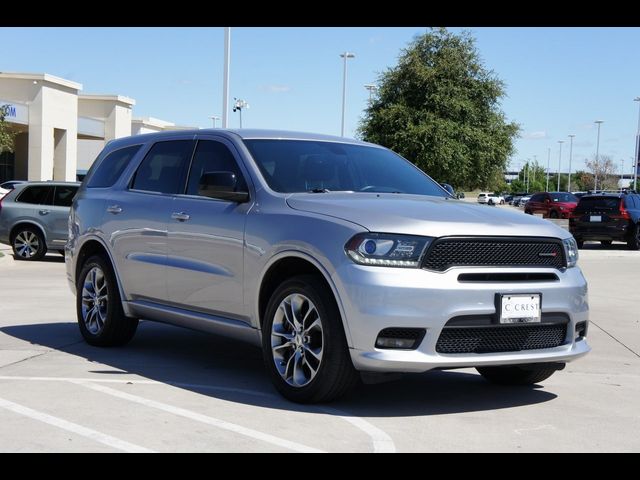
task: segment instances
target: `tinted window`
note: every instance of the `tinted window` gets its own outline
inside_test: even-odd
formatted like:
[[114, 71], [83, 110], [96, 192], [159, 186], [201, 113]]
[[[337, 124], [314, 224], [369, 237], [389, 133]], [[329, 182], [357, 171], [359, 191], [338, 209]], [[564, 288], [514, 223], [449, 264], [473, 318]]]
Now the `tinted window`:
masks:
[[550, 193], [553, 202], [577, 202], [578, 198], [572, 194], [568, 193]]
[[117, 150], [109, 154], [104, 159], [90, 175], [87, 185], [88, 188], [103, 188], [113, 186], [129, 163], [129, 162], [142, 146], [136, 145]]
[[438, 196], [445, 197], [450, 196], [439, 185], [397, 154], [385, 149], [367, 146], [318, 141], [286, 140], [262, 140], [244, 140], [263, 176], [273, 190], [284, 193], [303, 192], [319, 189], [325, 189], [334, 191], [391, 192]]
[[57, 206], [70, 207], [72, 203], [73, 198], [79, 188], [75, 186], [56, 186], [55, 189], [53, 205]]
[[529, 201], [534, 202], [543, 202], [545, 198], [545, 195], [543, 194], [536, 194], [531, 197]]
[[233, 172], [238, 180], [236, 191], [246, 191], [246, 184], [235, 160], [232, 154], [224, 144], [214, 141], [202, 140], [198, 142], [190, 170], [186, 194], [193, 195], [198, 195], [199, 182], [202, 175], [207, 172], [224, 171]]
[[39, 185], [37, 186], [26, 187], [18, 197], [16, 201], [24, 203], [43, 205], [51, 205], [53, 191], [54, 187], [45, 185]]
[[582, 210], [618, 210], [619, 208], [620, 199], [617, 197], [582, 197], [579, 202], [578, 208]]
[[184, 180], [186, 173], [186, 169], [193, 146], [192, 140], [177, 140], [156, 143], [143, 160], [136, 173], [132, 185], [133, 189], [171, 194], [184, 192]]

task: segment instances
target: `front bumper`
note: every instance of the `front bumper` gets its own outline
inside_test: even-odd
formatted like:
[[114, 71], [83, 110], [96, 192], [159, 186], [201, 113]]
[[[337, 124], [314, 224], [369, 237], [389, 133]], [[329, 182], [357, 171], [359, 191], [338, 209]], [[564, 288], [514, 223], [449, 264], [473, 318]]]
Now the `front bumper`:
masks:
[[[355, 367], [362, 371], [401, 372], [421, 372], [437, 368], [450, 368], [547, 362], [568, 362], [586, 354], [591, 349], [584, 339], [575, 340], [575, 324], [588, 319], [587, 283], [579, 268], [569, 268], [564, 271], [543, 269], [455, 268], [442, 273], [413, 269], [371, 267], [345, 263], [336, 272], [334, 280], [339, 292], [345, 316], [345, 321], [350, 340], [351, 357]], [[553, 348], [494, 353], [443, 354], [436, 352], [436, 344], [441, 332], [448, 320], [465, 315], [492, 315], [496, 313], [495, 298], [496, 294], [538, 293], [542, 295], [542, 313], [564, 313], [569, 319], [566, 336], [562, 345]], [[426, 334], [416, 350], [396, 350], [375, 348], [375, 341], [382, 328], [426, 328]], [[458, 274], [480, 272], [524, 272], [555, 273], [558, 281], [530, 282], [458, 282]]]

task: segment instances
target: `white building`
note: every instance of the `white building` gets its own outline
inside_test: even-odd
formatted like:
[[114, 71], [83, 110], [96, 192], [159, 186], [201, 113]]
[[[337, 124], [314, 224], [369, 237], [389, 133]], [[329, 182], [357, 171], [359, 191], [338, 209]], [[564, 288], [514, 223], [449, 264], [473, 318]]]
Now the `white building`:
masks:
[[0, 153], [0, 182], [13, 179], [34, 180], [74, 180], [88, 169], [106, 142], [113, 139], [136, 134], [190, 128], [177, 126], [172, 123], [152, 118], [132, 119], [132, 109], [136, 100], [118, 95], [87, 95], [78, 93], [83, 89], [81, 84], [47, 74], [19, 73], [0, 73], [0, 106], [7, 105], [6, 120], [17, 134], [15, 138], [15, 151]]

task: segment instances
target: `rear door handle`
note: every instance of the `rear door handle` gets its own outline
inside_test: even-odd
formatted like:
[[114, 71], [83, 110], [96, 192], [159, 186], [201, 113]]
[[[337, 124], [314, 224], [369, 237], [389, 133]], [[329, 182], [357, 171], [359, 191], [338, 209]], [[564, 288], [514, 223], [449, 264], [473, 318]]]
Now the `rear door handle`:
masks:
[[173, 212], [171, 216], [171, 218], [179, 221], [182, 222], [186, 221], [190, 219], [190, 215], [187, 214], [183, 212]]
[[114, 214], [118, 214], [122, 212], [122, 208], [120, 206], [116, 205], [112, 205], [107, 208], [107, 212], [110, 213]]
[[48, 210], [39, 210], [39, 214], [42, 215], [46, 215], [50, 213], [50, 211]]

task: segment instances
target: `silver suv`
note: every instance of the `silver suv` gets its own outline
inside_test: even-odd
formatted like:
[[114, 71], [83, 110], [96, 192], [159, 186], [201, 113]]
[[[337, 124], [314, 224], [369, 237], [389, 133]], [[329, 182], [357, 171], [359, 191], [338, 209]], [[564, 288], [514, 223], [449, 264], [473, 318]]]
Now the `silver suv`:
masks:
[[79, 187], [80, 183], [62, 182], [25, 182], [15, 184], [13, 189], [5, 196], [0, 198], [0, 242], [12, 245], [15, 259], [32, 261], [41, 260], [49, 249], [63, 253], [68, 234], [68, 217], [73, 198]]
[[491, 209], [453, 199], [442, 187], [409, 162], [384, 147], [342, 138], [286, 132], [217, 129], [141, 135], [110, 142], [95, 162], [79, 190], [70, 213], [66, 263], [68, 280], [77, 297], [77, 316], [82, 335], [93, 346], [123, 345], [133, 337], [139, 317], [242, 339], [262, 346], [266, 368], [277, 389], [286, 397], [297, 402], [326, 402], [343, 394], [361, 378], [371, 381], [379, 374], [474, 366], [489, 381], [504, 384], [529, 384], [541, 381], [590, 350], [585, 338], [588, 320], [587, 283], [577, 265], [578, 249], [572, 235], [549, 222], [517, 212]]

